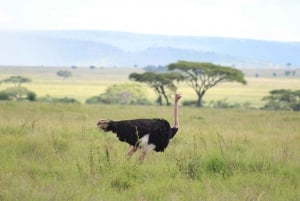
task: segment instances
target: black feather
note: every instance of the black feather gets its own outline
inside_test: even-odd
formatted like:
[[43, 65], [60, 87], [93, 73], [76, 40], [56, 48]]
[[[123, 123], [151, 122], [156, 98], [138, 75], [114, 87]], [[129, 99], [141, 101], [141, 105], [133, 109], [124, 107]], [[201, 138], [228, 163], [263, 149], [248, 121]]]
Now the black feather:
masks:
[[99, 128], [103, 129], [105, 131], [111, 131], [114, 133], [116, 133], [119, 140], [127, 143], [133, 146], [137, 147], [139, 144], [139, 139], [148, 134], [149, 134], [149, 139], [148, 144], [155, 144], [155, 151], [159, 152], [163, 151], [167, 147], [169, 143], [169, 139], [173, 138], [179, 128], [171, 128], [169, 122], [163, 119], [134, 119], [132, 120], [113, 121], [111, 120], [100, 120], [97, 124]]

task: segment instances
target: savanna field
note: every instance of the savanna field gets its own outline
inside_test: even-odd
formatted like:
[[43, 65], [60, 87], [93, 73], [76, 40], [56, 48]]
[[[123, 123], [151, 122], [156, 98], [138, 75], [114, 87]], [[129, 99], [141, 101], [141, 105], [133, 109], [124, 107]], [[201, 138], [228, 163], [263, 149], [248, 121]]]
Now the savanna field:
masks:
[[[84, 104], [84, 100], [104, 92], [108, 85], [129, 82], [128, 75], [133, 70], [141, 73], [141, 69], [80, 69], [72, 70], [72, 77], [64, 80], [55, 75], [58, 68], [13, 68], [1, 67], [0, 72], [0, 80], [13, 75], [20, 75], [31, 78], [32, 82], [23, 85], [36, 92], [38, 96], [73, 97], [83, 102], [78, 104], [0, 101], [0, 200], [84, 200], [88, 201], [93, 200], [113, 201], [118, 200], [157, 201], [195, 201], [242, 201], [258, 200], [275, 201], [300, 201], [300, 112], [284, 111], [264, 111], [258, 109], [264, 104], [260, 99], [273, 89], [299, 89], [300, 77], [292, 78], [279, 77], [275, 78], [266, 75], [255, 79], [250, 70], [246, 75], [248, 86], [231, 83], [223, 84], [211, 89], [205, 97], [205, 101], [216, 100], [226, 100], [233, 103], [250, 103], [249, 109], [227, 109], [199, 108], [180, 106], [179, 111], [180, 129], [164, 153], [149, 152], [142, 165], [138, 159], [140, 152], [136, 153], [130, 160], [125, 157], [130, 146], [119, 141], [114, 134], [101, 132], [96, 126], [97, 119], [104, 118], [118, 120], [136, 118], [165, 118], [173, 124], [173, 106], [134, 106], [97, 104], [93, 105]], [[178, 83], [178, 91], [183, 94], [182, 101], [195, 99], [194, 91], [183, 83]], [[143, 86], [150, 100], [155, 100], [155, 94], [147, 87]], [[0, 90], [9, 85], [1, 83]]]

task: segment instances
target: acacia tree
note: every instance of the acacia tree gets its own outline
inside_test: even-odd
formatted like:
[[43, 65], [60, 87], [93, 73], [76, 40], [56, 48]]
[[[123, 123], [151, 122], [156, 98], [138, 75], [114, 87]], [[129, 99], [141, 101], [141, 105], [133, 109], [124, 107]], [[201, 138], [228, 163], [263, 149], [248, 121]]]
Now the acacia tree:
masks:
[[65, 79], [72, 76], [72, 73], [70, 71], [66, 70], [61, 70], [57, 72], [56, 75], [60, 77], [64, 77], [62, 78]]
[[8, 78], [3, 80], [3, 82], [7, 83], [11, 83], [15, 84], [15, 87], [22, 87], [20, 86], [24, 83], [28, 83], [32, 81], [30, 80], [32, 79], [24, 77], [20, 76], [12, 76]]
[[246, 85], [246, 81], [244, 78], [244, 74], [240, 70], [230, 67], [212, 64], [213, 63], [181, 61], [177, 61], [179, 62], [169, 64], [168, 67], [169, 70], [176, 70], [180, 72], [184, 75], [184, 79], [188, 85], [192, 87], [196, 93], [198, 98], [196, 104], [197, 108], [202, 106], [202, 101], [205, 94], [209, 89], [215, 86], [220, 83], [227, 82], [238, 82]]
[[137, 73], [132, 73], [129, 75], [129, 79], [136, 81], [145, 83], [149, 86], [154, 89], [155, 92], [158, 96], [158, 101], [161, 106], [162, 104], [162, 96], [166, 102], [167, 105], [170, 105], [168, 93], [167, 91], [170, 91], [175, 92], [177, 88], [174, 83], [174, 81], [179, 81], [183, 79], [183, 77], [181, 74], [173, 72], [163, 73], [146, 72], [141, 74]]
[[12, 76], [8, 78], [3, 80], [4, 83], [10, 83], [14, 84], [14, 87], [10, 87], [2, 91], [1, 90], [2, 97], [3, 99], [10, 100], [10, 99], [15, 100], [20, 100], [27, 99], [31, 101], [34, 101], [36, 97], [36, 94], [32, 91], [29, 90], [25, 87], [20, 86], [24, 83], [28, 83], [32, 81], [30, 80], [32, 79], [20, 76]]

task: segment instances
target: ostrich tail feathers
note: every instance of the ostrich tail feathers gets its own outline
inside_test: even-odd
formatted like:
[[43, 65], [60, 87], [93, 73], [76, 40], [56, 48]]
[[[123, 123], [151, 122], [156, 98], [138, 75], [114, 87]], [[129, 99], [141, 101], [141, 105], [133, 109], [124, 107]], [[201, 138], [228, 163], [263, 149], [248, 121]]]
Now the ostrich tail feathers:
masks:
[[110, 123], [113, 121], [109, 120], [103, 119], [101, 121], [100, 119], [97, 123], [98, 128], [102, 129], [104, 131], [109, 131], [110, 129]]

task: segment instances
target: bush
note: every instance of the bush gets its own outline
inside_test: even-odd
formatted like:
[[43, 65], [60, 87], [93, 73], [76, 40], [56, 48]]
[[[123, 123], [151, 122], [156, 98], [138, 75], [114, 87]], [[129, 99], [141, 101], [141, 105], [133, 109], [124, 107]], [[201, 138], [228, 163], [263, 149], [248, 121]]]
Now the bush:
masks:
[[103, 102], [100, 96], [94, 96], [86, 100], [87, 105], [88, 104], [92, 104], [103, 103]]
[[35, 101], [36, 99], [36, 93], [32, 92], [33, 91], [28, 91], [27, 94], [27, 99], [30, 101]]
[[269, 92], [271, 94], [270, 95], [263, 98], [264, 101], [268, 101], [267, 102], [262, 108], [262, 109], [269, 110], [287, 110], [300, 111], [300, 90], [293, 91], [291, 90], [284, 89], [281, 89], [277, 90], [273, 90]]
[[39, 98], [38, 101], [40, 102], [55, 103], [80, 103], [79, 101], [73, 98], [66, 97], [60, 98], [50, 97], [52, 96], [47, 95], [47, 96]]
[[300, 103], [296, 103], [292, 105], [292, 109], [295, 111], [300, 111]]
[[113, 85], [108, 88], [105, 93], [101, 94], [98, 96], [94, 96], [86, 100], [86, 103], [91, 104], [101, 103], [108, 104], [113, 104], [134, 105], [149, 105], [150, 103], [146, 98], [144, 94], [143, 90], [139, 85], [131, 84], [121, 84], [119, 85]]
[[225, 109], [230, 108], [241, 108], [241, 105], [236, 103], [237, 104], [231, 104], [227, 101], [226, 97], [225, 99], [214, 101], [210, 101], [209, 106], [213, 108], [221, 108]]
[[79, 101], [73, 98], [65, 97], [61, 98], [56, 99], [56, 102], [67, 103], [79, 103]]
[[191, 153], [188, 155], [182, 155], [176, 158], [176, 164], [179, 171], [190, 179], [200, 179], [202, 174], [204, 173], [200, 155], [194, 152], [195, 153]]
[[216, 158], [212, 158], [207, 161], [206, 162], [206, 167], [207, 171], [214, 174], [218, 174], [223, 176], [227, 176], [231, 174], [230, 173], [228, 166], [225, 161], [225, 160], [220, 158], [214, 157]]
[[31, 91], [24, 87], [10, 87], [0, 92], [0, 100], [15, 100], [19, 101], [24, 100], [34, 101], [36, 99], [36, 95], [35, 92]]
[[0, 91], [0, 100], [10, 100], [9, 94], [8, 93], [4, 91]]
[[184, 106], [196, 106], [197, 105], [197, 101], [190, 100], [188, 101], [183, 101], [182, 104]]

